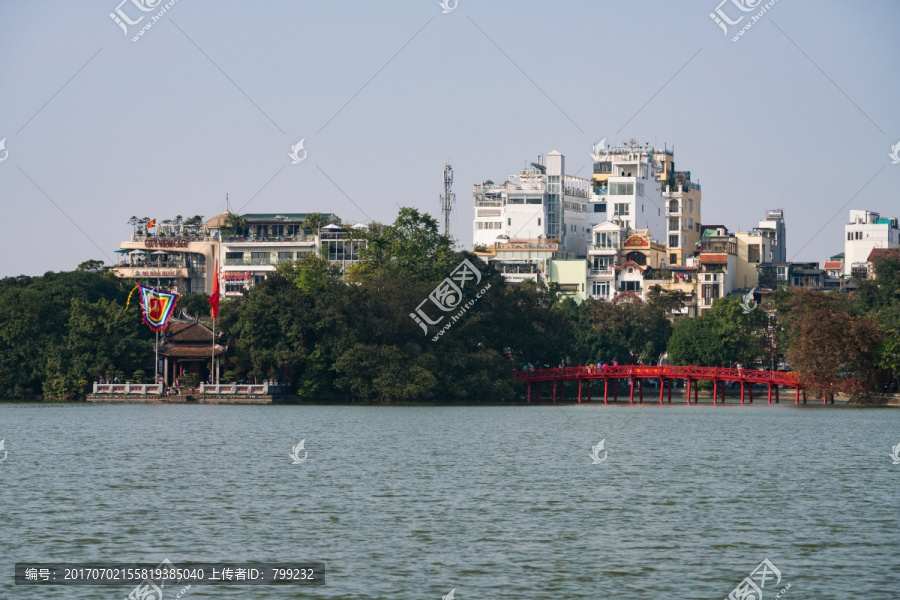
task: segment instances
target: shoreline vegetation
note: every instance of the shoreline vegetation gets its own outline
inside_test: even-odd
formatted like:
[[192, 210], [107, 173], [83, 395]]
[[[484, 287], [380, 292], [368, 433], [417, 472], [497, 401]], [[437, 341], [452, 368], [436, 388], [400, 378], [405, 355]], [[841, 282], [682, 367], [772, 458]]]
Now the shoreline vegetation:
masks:
[[[720, 298], [704, 317], [670, 319], [671, 311], [681, 305], [680, 295], [649, 289], [646, 302], [629, 304], [559, 299], [558, 285], [505, 284], [499, 272], [469, 252], [454, 250], [452, 241], [440, 234], [435, 218], [404, 207], [392, 225], [372, 225], [361, 260], [344, 274], [317, 255], [278, 265], [276, 272], [239, 298], [222, 302], [216, 325], [229, 344], [222, 381], [276, 379], [305, 402], [415, 405], [519, 403], [524, 397], [524, 386], [513, 383], [512, 371], [530, 363], [536, 367], [641, 361], [649, 364], [668, 351], [669, 363], [705, 366], [772, 364], [773, 351], [782, 354], [814, 396], [842, 393], [860, 397], [880, 392], [900, 374], [900, 259], [886, 257], [875, 264], [876, 279], [861, 281], [853, 295], [792, 287], [775, 292], [772, 304], [745, 314], [736, 298]], [[153, 333], [141, 322], [139, 302], [124, 308], [131, 285], [102, 268], [101, 261], [85, 261], [75, 271], [0, 279], [0, 398], [7, 400], [81, 401], [91, 390], [91, 383], [102, 377], [137, 383], [153, 380]], [[463, 288], [462, 304], [472, 306], [435, 342], [437, 325], [424, 329], [410, 315], [466, 258], [481, 272], [481, 282]], [[180, 296], [178, 308], [209, 323], [209, 306], [204, 293]], [[474, 303], [475, 293], [490, 286]]]

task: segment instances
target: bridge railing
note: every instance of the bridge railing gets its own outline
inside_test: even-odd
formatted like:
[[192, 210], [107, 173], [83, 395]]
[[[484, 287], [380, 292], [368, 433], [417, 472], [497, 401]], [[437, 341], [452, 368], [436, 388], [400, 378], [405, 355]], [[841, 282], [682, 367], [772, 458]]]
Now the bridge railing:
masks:
[[756, 370], [740, 368], [688, 366], [646, 366], [636, 365], [608, 366], [588, 366], [517, 370], [514, 374], [515, 380], [523, 382], [534, 381], [571, 380], [585, 378], [654, 378], [677, 379], [743, 381], [749, 383], [757, 383], [795, 386], [800, 384], [794, 372]]

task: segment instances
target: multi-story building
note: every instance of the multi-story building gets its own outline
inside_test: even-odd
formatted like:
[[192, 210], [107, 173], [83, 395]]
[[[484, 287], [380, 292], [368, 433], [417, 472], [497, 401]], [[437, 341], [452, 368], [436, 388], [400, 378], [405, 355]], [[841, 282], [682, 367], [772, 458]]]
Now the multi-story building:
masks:
[[767, 211], [766, 219], [760, 221], [758, 225], [757, 229], [764, 237], [769, 238], [769, 255], [762, 254], [762, 262], [783, 262], [787, 261], [786, 248], [786, 229], [783, 209], [773, 209]]
[[687, 257], [691, 255], [700, 237], [701, 215], [701, 191], [700, 184], [691, 180], [691, 171], [677, 171], [670, 174], [668, 179], [663, 183], [664, 187], [663, 196], [665, 200], [665, 210], [667, 221], [666, 241], [667, 251], [667, 261], [669, 265], [684, 265]]
[[699, 311], [701, 315], [711, 307], [716, 298], [727, 296], [735, 289], [735, 281], [737, 261], [737, 242], [733, 234], [729, 233], [727, 228], [722, 225], [705, 225], [701, 227], [702, 233], [697, 261], [700, 268], [698, 275], [699, 295]]
[[[142, 224], [137, 226], [131, 240], [123, 242], [117, 253], [124, 255], [113, 270], [117, 275], [149, 286], [158, 287], [179, 293], [212, 293], [217, 260], [220, 272], [220, 294], [225, 297], [238, 296], [275, 271], [279, 263], [300, 260], [309, 254], [318, 253], [342, 269], [358, 261], [360, 248], [367, 243], [358, 233], [367, 229], [363, 224], [346, 227], [336, 224], [326, 225], [319, 230], [307, 224], [308, 213], [246, 214], [235, 220], [231, 218], [232, 213], [227, 210], [200, 225], [165, 222], [159, 224], [151, 235]], [[335, 215], [323, 214], [327, 221], [336, 221]]]
[[[223, 281], [223, 295], [228, 296], [238, 296], [274, 272], [279, 263], [299, 260], [309, 254], [317, 251], [317, 232], [306, 226], [307, 213], [242, 214], [243, 224], [239, 227], [229, 228], [226, 223], [229, 212], [215, 218], [221, 240], [221, 269]], [[333, 219], [334, 215], [324, 215], [327, 219]]]
[[648, 146], [642, 147], [632, 140], [627, 146], [599, 148], [593, 158], [592, 192], [588, 209], [589, 222], [593, 225], [608, 221], [616, 221], [631, 229], [648, 228], [656, 239], [666, 239], [666, 218], [661, 179], [665, 176], [666, 159], [672, 156], [671, 151], [654, 149]]
[[846, 278], [853, 275], [854, 265], [863, 280], [867, 275], [867, 260], [872, 250], [876, 248], [895, 248], [900, 247], [900, 230], [897, 218], [882, 218], [879, 213], [863, 210], [850, 210], [849, 215], [849, 223], [845, 225], [845, 232], [843, 274]]
[[748, 290], [757, 286], [758, 276], [758, 265], [764, 261], [764, 257], [772, 255], [771, 245], [774, 239], [760, 231], [752, 231], [750, 232], [737, 232], [733, 235], [736, 242], [736, 255], [734, 284], [736, 288]]
[[479, 249], [487, 249], [504, 240], [521, 239], [549, 239], [557, 241], [559, 258], [585, 257], [588, 233], [587, 206], [590, 195], [590, 181], [565, 174], [565, 157], [555, 150], [546, 155], [546, 164], [534, 163], [501, 185], [488, 181], [474, 186], [475, 218], [473, 225], [473, 245]]
[[219, 250], [219, 239], [216, 229], [208, 222], [204, 224], [189, 225], [169, 222], [159, 223], [151, 234], [143, 224], [137, 224], [130, 240], [122, 242], [116, 252], [122, 257], [112, 270], [115, 274], [132, 282], [171, 290], [177, 293], [211, 293], [214, 279], [214, 266]]
[[520, 239], [500, 240], [489, 246], [477, 246], [474, 253], [483, 260], [492, 264], [501, 274], [504, 280], [510, 283], [520, 283], [527, 280], [547, 283], [548, 261], [557, 258], [559, 245], [556, 240], [545, 238], [537, 239]]

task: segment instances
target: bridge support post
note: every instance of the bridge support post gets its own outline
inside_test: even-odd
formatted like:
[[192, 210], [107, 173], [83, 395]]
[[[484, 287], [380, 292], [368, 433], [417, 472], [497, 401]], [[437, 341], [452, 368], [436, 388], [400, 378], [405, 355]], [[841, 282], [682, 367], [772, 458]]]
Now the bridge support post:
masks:
[[807, 400], [806, 390], [805, 389], [802, 391], [803, 399], [803, 403], [806, 404]]
[[795, 386], [795, 404], [799, 404], [800, 393], [800, 389], [799, 386]]
[[717, 379], [713, 379], [713, 397], [714, 405], [717, 404], [718, 394], [718, 381]]
[[528, 381], [530, 382], [527, 382], [527, 404], [531, 404], [532, 386], [532, 382]]
[[768, 404], [771, 404], [772, 402], [772, 385], [770, 382], [768, 385]]
[[578, 378], [578, 390], [577, 403], [580, 404], [582, 400], [582, 379]]
[[[638, 378], [637, 383], [639, 391], [639, 403], [643, 404], [643, 380]], [[632, 379], [632, 385], [634, 385], [634, 379]]]
[[609, 380], [608, 378], [604, 378], [604, 397], [603, 399], [604, 405], [608, 404], [607, 399], [608, 401], [608, 386]]
[[740, 403], [744, 405], [744, 399], [745, 391], [744, 380], [740, 381]]
[[672, 400], [672, 389], [674, 382], [674, 380], [668, 380], [668, 403], [671, 404]]
[[686, 398], [687, 404], [691, 404], [691, 394], [692, 382], [690, 378], [686, 378]]
[[629, 381], [630, 381], [630, 389], [629, 404], [633, 404], [635, 381], [634, 377], [631, 377]]
[[665, 379], [662, 377], [660, 377], [660, 383], [659, 381], [660, 386], [659, 403], [659, 404], [663, 404], [663, 399], [665, 384]]
[[554, 380], [553, 385], [553, 404], [555, 405], [557, 402], [557, 382], [558, 381]]

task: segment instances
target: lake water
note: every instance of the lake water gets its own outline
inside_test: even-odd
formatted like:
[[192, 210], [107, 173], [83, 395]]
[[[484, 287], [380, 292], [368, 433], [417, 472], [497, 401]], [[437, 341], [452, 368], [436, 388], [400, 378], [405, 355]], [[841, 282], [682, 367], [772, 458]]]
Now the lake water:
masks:
[[[327, 569], [325, 587], [193, 587], [180, 598], [330, 598], [439, 599], [455, 588], [455, 599], [723, 599], [766, 558], [781, 572], [781, 583], [765, 585], [763, 598], [770, 599], [790, 583], [782, 598], [882, 600], [900, 598], [900, 465], [892, 465], [891, 447], [900, 443], [900, 410], [788, 405], [428, 407], [0, 404], [0, 434], [9, 455], [0, 468], [0, 597], [19, 599], [125, 599], [132, 587], [13, 586], [15, 562], [228, 562], [325, 562]], [[293, 466], [290, 449], [304, 438], [308, 459]], [[606, 461], [593, 465], [590, 448], [605, 438]], [[166, 600], [181, 590], [167, 587]]]

